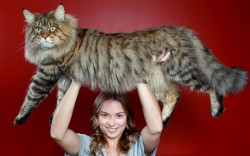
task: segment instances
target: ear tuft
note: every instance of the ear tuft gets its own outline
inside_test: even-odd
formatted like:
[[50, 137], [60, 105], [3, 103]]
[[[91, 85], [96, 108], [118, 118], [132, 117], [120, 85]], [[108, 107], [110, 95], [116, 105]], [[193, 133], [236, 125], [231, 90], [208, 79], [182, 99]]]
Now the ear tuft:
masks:
[[31, 23], [34, 22], [35, 17], [34, 14], [33, 14], [27, 10], [28, 9], [23, 8], [23, 12], [25, 19], [27, 23]]
[[63, 4], [61, 3], [54, 12], [54, 15], [57, 20], [62, 21], [64, 20], [65, 11], [64, 10]]

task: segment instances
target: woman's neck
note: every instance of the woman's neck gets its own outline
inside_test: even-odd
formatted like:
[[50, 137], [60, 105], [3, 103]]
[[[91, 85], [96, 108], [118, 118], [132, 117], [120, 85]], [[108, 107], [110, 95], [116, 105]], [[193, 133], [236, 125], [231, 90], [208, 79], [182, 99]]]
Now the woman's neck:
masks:
[[107, 142], [106, 147], [110, 148], [111, 149], [117, 149], [119, 140], [117, 139], [107, 139]]
[[108, 155], [109, 156], [118, 156], [119, 154], [118, 144], [119, 140], [117, 139], [108, 139], [107, 137], [107, 144], [105, 145], [105, 149]]

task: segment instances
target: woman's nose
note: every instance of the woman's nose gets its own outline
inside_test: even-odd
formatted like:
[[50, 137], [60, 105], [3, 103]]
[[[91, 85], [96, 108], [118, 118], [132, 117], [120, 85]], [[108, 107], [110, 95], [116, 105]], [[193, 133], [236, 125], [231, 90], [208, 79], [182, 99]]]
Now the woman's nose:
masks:
[[115, 124], [115, 118], [113, 117], [111, 117], [108, 122], [109, 127], [110, 126], [114, 126]]

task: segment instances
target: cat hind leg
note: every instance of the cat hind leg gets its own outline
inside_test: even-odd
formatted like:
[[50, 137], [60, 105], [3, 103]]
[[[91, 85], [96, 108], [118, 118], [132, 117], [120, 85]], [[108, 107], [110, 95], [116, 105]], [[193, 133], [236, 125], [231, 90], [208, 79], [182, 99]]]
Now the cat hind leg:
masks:
[[167, 86], [167, 92], [166, 90], [165, 94], [161, 100], [162, 104], [163, 104], [162, 113], [163, 126], [166, 127], [167, 127], [170, 118], [173, 114], [176, 108], [176, 105], [178, 101], [180, 94], [179, 90], [179, 86], [177, 84], [173, 83], [168, 83]]
[[166, 77], [163, 72], [162, 69], [162, 67], [157, 65], [150, 73], [149, 76], [149, 85], [157, 100], [162, 102], [163, 106], [162, 110], [162, 114], [163, 126], [166, 127], [169, 119], [172, 114], [178, 100], [179, 96], [179, 85], [166, 79]]
[[210, 97], [211, 109], [211, 115], [215, 118], [220, 117], [224, 111], [225, 110], [222, 102], [223, 98], [223, 96], [218, 94], [219, 93], [214, 90], [213, 90], [209, 92]]

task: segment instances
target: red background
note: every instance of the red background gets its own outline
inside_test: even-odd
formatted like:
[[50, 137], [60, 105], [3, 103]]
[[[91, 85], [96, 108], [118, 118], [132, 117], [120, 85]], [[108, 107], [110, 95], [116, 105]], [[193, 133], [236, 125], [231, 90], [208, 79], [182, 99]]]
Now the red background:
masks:
[[[249, 52], [250, 38], [250, 1], [246, 0], [196, 0], [174, 0], [174, 1], [162, 0], [64, 0], [65, 11], [73, 15], [79, 19], [79, 26], [84, 27], [92, 27], [100, 29], [106, 32], [129, 32], [139, 29], [153, 27], [168, 24], [181, 26], [185, 26], [194, 30], [200, 39], [204, 41], [213, 51], [215, 56], [223, 63], [228, 66], [240, 66], [250, 72], [250, 56]], [[17, 155], [24, 156], [29, 155], [33, 156], [56, 155], [63, 155], [62, 151], [54, 142], [50, 137], [49, 126], [48, 120], [55, 107], [56, 99], [55, 90], [48, 97], [33, 113], [30, 119], [23, 126], [14, 126], [12, 122], [14, 118], [17, 114], [24, 99], [25, 93], [31, 78], [35, 71], [36, 67], [28, 62], [24, 58], [24, 18], [20, 8], [24, 7], [28, 9], [32, 12], [47, 12], [56, 8], [61, 1], [37, 0], [28, 1], [12, 0], [1, 0], [0, 9], [0, 92], [1, 99], [0, 108], [0, 155]], [[210, 107], [209, 98], [206, 94], [202, 94], [195, 92], [190, 92], [187, 88], [182, 87], [182, 96], [175, 112], [169, 124], [168, 128], [164, 129], [159, 146], [157, 155], [167, 156], [178, 155], [230, 155], [235, 156], [250, 155], [250, 128], [249, 124], [250, 106], [250, 90], [248, 85], [243, 92], [225, 98], [224, 102], [226, 109], [222, 117], [215, 119], [210, 116]], [[93, 92], [86, 88], [82, 88], [77, 103], [76, 109], [73, 116], [71, 128], [78, 132], [90, 134], [89, 119], [92, 113], [92, 104], [97, 92]], [[135, 120], [137, 127], [141, 129], [145, 125], [138, 98], [136, 91], [127, 94], [133, 103], [133, 108], [135, 112]]]

